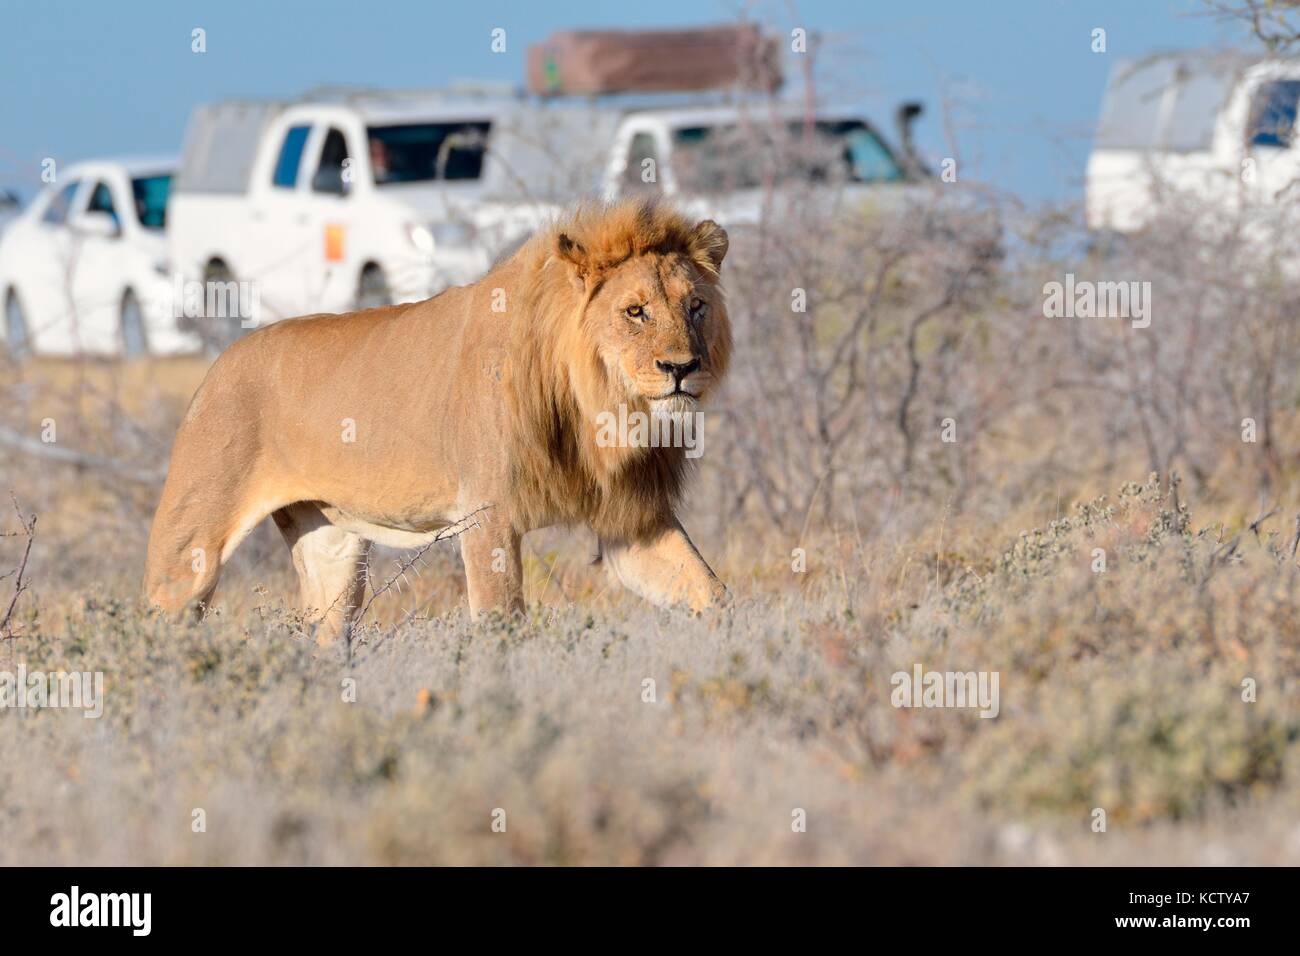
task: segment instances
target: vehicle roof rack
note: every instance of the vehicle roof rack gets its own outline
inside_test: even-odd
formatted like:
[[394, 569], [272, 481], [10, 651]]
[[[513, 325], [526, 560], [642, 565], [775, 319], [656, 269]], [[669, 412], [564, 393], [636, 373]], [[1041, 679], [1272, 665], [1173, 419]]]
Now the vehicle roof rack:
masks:
[[328, 102], [347, 103], [438, 99], [451, 101], [469, 99], [518, 100], [526, 98], [523, 90], [513, 84], [472, 81], [457, 81], [442, 88], [422, 88], [388, 89], [374, 87], [330, 84], [311, 87], [293, 98], [295, 102]]

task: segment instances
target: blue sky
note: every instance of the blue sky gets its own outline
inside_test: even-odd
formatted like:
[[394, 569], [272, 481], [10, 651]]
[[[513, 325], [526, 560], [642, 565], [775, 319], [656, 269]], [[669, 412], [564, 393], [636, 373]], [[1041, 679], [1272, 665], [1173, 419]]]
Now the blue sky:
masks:
[[[231, 96], [288, 96], [322, 83], [414, 88], [467, 79], [522, 82], [525, 47], [558, 28], [680, 26], [728, 21], [742, 11], [788, 37], [792, 26], [824, 33], [821, 92], [836, 103], [859, 105], [886, 127], [896, 101], [917, 97], [930, 107], [918, 128], [919, 143], [931, 157], [951, 156], [938, 106], [943, 93], [955, 104], [951, 113], [964, 171], [1034, 201], [1076, 199], [1107, 71], [1116, 58], [1164, 49], [1236, 43], [1250, 45], [1240, 28], [1214, 20], [1200, 0], [764, 0], [744, 4], [722, 0], [658, 0], [654, 2], [448, 2], [444, 0], [224, 0], [218, 3], [135, 0], [126, 4], [96, 0], [0, 0], [0, 184], [28, 195], [39, 185], [39, 163], [48, 155], [65, 162], [106, 154], [177, 152], [189, 111], [198, 102]], [[1107, 30], [1107, 53], [1092, 53], [1089, 34], [1096, 26]], [[508, 31], [505, 54], [490, 52], [490, 33], [497, 26]], [[191, 53], [191, 30], [206, 29], [207, 53]]]

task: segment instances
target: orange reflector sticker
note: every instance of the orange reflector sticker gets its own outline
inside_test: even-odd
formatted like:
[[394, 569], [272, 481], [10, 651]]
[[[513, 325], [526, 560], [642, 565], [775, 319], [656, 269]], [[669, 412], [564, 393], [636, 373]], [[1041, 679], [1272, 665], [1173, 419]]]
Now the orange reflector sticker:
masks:
[[325, 257], [328, 262], [341, 262], [344, 258], [344, 249], [345, 227], [339, 224], [326, 224], [325, 229]]

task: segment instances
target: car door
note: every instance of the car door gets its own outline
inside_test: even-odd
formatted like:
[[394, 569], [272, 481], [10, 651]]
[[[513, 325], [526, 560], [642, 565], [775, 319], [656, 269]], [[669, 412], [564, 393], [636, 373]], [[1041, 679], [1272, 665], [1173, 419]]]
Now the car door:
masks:
[[70, 238], [67, 223], [84, 183], [78, 178], [53, 188], [44, 202], [44, 209], [34, 222], [20, 253], [21, 259], [11, 267], [27, 328], [27, 334], [39, 351], [67, 354], [76, 350], [69, 284], [72, 266]]
[[606, 173], [604, 190], [607, 200], [643, 193], [673, 193], [671, 174], [666, 165], [664, 143], [659, 129], [651, 125], [633, 122], [624, 125], [615, 137], [609, 166]]
[[336, 312], [349, 310], [355, 306], [357, 265], [353, 258], [355, 251], [355, 204], [352, 200], [352, 183], [353, 167], [348, 135], [340, 125], [332, 124], [321, 128], [307, 176], [308, 201], [306, 208], [310, 246], [305, 259], [304, 278], [309, 310]]
[[303, 314], [311, 310], [307, 288], [307, 261], [313, 247], [309, 218], [309, 163], [305, 161], [313, 136], [313, 126], [305, 120], [288, 122], [274, 137], [278, 144], [266, 183], [258, 185], [251, 198], [251, 246], [246, 259], [248, 266], [236, 265], [236, 279], [255, 281], [260, 315], [256, 318], [262, 323]]
[[71, 291], [83, 350], [99, 354], [116, 354], [120, 349], [120, 315], [127, 264], [126, 217], [132, 216], [131, 200], [124, 195], [122, 183], [109, 176], [100, 176], [87, 179], [85, 214], [111, 219], [117, 228], [112, 235], [80, 230], [76, 218], [69, 221], [69, 234], [74, 253], [72, 257]]

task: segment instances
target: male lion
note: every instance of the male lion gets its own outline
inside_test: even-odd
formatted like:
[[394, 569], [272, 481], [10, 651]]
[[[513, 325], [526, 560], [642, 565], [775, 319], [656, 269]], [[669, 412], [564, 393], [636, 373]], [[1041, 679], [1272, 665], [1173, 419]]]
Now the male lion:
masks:
[[616, 580], [652, 602], [705, 608], [727, 592], [700, 556], [674, 515], [688, 464], [683, 449], [598, 441], [600, 412], [660, 415], [694, 411], [726, 370], [732, 341], [718, 271], [729, 245], [725, 230], [708, 220], [693, 226], [679, 214], [650, 200], [584, 207], [535, 237], [481, 280], [420, 303], [278, 322], [237, 341], [217, 360], [196, 393], [175, 439], [170, 469], [150, 534], [145, 583], [146, 599], [169, 612], [210, 601], [223, 564], [261, 519], [271, 515], [289, 545], [300, 582], [303, 610], [323, 643], [348, 631], [366, 588], [364, 564], [372, 541], [404, 549], [420, 546], [459, 521], [471, 614], [490, 608], [523, 609], [520, 537], [533, 528], [585, 522], [597, 533], [604, 562]]

